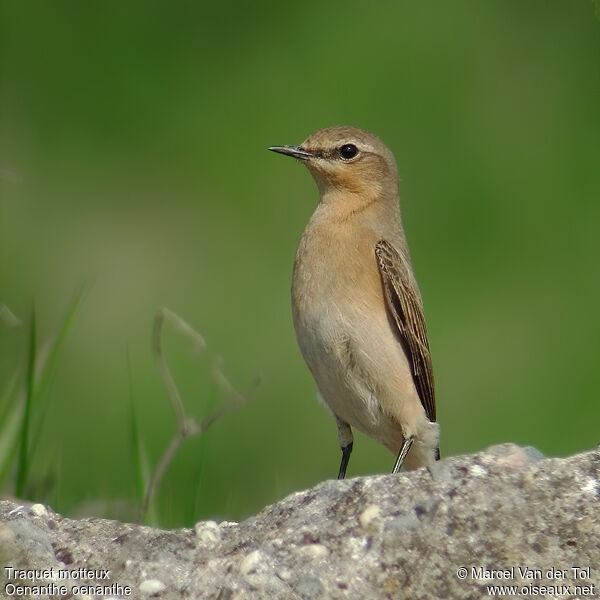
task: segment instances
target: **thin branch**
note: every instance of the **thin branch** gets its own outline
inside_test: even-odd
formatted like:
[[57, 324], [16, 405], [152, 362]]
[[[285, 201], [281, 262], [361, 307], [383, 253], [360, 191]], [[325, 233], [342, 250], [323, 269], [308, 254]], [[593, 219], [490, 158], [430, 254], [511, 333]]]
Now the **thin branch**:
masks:
[[170, 463], [171, 463], [186, 437], [181, 431], [177, 431], [164, 452], [151, 476], [146, 489], [141, 510], [141, 519], [143, 520], [148, 510], [151, 501]]
[[163, 323], [165, 319], [170, 313], [167, 308], [161, 308], [155, 318], [153, 333], [153, 350], [158, 370], [162, 378], [169, 399], [176, 417], [178, 427], [180, 427], [185, 417], [185, 410], [176, 384], [162, 352], [161, 343], [161, 335]]
[[175, 381], [168, 365], [162, 349], [162, 331], [165, 320], [174, 326], [183, 336], [191, 341], [194, 348], [199, 355], [206, 350], [206, 344], [202, 336], [196, 331], [184, 320], [168, 308], [162, 307], [155, 317], [152, 340], [153, 351], [159, 372], [176, 418], [177, 430], [162, 455], [147, 484], [141, 509], [140, 521], [144, 519], [153, 498], [167, 470], [186, 438], [200, 435], [214, 423], [237, 407], [246, 402], [256, 389], [259, 383], [259, 379], [255, 378], [244, 394], [238, 392], [227, 378], [223, 372], [223, 361], [220, 357], [213, 360], [211, 372], [223, 395], [228, 398], [228, 402], [214, 411], [209, 417], [199, 423], [192, 415], [187, 413]]

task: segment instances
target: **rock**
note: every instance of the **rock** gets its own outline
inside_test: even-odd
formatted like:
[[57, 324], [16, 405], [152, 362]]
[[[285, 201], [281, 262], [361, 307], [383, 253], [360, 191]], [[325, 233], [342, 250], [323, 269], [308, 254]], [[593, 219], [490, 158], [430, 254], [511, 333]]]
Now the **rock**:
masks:
[[139, 590], [143, 595], [156, 596], [160, 595], [166, 588], [165, 584], [161, 581], [157, 579], [147, 579], [139, 584]]
[[[0, 500], [0, 597], [16, 594], [11, 586], [67, 585], [69, 594], [92, 597], [230, 600], [257, 599], [283, 600], [432, 598], [475, 599], [490, 597], [489, 586], [506, 585], [519, 588], [506, 596], [592, 597], [600, 594], [600, 449], [566, 458], [545, 458], [535, 449], [503, 444], [474, 455], [448, 458], [430, 468], [399, 475], [368, 476], [343, 481], [331, 480], [287, 497], [241, 523], [204, 521], [194, 528], [169, 531], [99, 519], [71, 520], [53, 512], [49, 507]], [[22, 595], [36, 597], [30, 590]]]
[[221, 539], [221, 530], [218, 523], [214, 521], [204, 521], [196, 524], [195, 528], [195, 532], [200, 543], [210, 547], [213, 547], [219, 543]]

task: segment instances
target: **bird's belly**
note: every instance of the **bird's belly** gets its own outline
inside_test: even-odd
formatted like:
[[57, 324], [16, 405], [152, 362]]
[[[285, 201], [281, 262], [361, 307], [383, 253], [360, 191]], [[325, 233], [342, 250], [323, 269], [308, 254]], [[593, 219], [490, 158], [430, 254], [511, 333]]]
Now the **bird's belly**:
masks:
[[368, 311], [355, 303], [328, 298], [324, 303], [314, 303], [294, 319], [299, 345], [306, 362], [313, 375], [322, 398], [336, 416], [394, 451], [401, 446], [403, 438], [400, 424], [382, 405], [381, 399], [393, 389], [394, 403], [401, 403], [413, 399], [415, 392], [409, 367], [403, 349], [391, 330], [384, 306], [379, 311], [371, 307]]

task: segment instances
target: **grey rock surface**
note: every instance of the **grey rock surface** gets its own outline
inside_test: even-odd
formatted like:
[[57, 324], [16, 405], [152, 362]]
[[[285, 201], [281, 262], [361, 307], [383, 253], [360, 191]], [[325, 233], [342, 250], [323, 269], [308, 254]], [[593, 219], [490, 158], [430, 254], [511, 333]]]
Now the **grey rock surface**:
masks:
[[[464, 599], [489, 598], [491, 585], [517, 586], [504, 594], [509, 597], [600, 598], [600, 449], [566, 458], [545, 458], [533, 449], [504, 444], [474, 455], [451, 457], [428, 469], [397, 475], [368, 476], [342, 481], [331, 480], [287, 497], [241, 523], [204, 521], [193, 529], [163, 530], [100, 519], [70, 520], [41, 505], [21, 505], [12, 501], [0, 501], [0, 597], [63, 598], [56, 592], [36, 594], [33, 586], [64, 585], [79, 598], [250, 599]], [[18, 586], [30, 586], [27, 594], [17, 596]]]

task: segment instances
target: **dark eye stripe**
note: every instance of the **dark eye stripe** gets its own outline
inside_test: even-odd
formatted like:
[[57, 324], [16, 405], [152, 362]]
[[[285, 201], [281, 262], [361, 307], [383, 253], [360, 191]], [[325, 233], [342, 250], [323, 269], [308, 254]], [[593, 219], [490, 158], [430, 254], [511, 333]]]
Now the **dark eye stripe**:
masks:
[[359, 151], [354, 144], [344, 144], [343, 146], [331, 149], [310, 149], [311, 154], [316, 158], [331, 160], [337, 159], [350, 160], [341, 156], [341, 149], [346, 147], [351, 146], [357, 150], [353, 157], [357, 155]]

